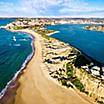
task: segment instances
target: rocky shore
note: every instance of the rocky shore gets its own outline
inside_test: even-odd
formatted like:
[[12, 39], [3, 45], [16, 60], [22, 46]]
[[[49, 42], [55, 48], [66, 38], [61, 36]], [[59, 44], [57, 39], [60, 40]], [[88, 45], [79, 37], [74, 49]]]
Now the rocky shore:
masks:
[[104, 25], [99, 25], [101, 26], [88, 26], [84, 27], [84, 29], [91, 30], [100, 31], [104, 32]]

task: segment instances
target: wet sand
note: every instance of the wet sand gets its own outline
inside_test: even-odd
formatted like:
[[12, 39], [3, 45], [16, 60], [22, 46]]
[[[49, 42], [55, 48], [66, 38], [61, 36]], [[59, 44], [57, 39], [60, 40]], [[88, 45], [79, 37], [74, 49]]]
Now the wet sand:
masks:
[[87, 96], [83, 94], [82, 93], [80, 97], [79, 94], [77, 92], [70, 88], [69, 89], [65, 89], [65, 88], [55, 83], [54, 82], [54, 81], [47, 77], [49, 76], [45, 75], [44, 70], [40, 67], [42, 67], [42, 60], [41, 45], [40, 43], [41, 39], [39, 35], [30, 30], [20, 30], [18, 31], [25, 32], [32, 34], [35, 38], [34, 43], [35, 53], [33, 57], [29, 63], [28, 64], [23, 75], [19, 78], [20, 86], [17, 91], [16, 94], [15, 100], [15, 104], [93, 104]]

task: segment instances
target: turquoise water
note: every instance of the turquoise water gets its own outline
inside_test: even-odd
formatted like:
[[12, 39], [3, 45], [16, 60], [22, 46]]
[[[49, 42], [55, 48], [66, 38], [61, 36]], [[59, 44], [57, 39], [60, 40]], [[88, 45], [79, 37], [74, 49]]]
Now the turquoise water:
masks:
[[[32, 40], [32, 37], [29, 37], [31, 36], [25, 33], [15, 32], [11, 32], [4, 29], [0, 29], [0, 91], [2, 91], [3, 87], [4, 89], [7, 84], [14, 76], [17, 71], [20, 70], [20, 69], [23, 65], [24, 61], [27, 59], [28, 55], [30, 55], [32, 52], [32, 48], [31, 44]], [[5, 25], [6, 24], [12, 21], [15, 21], [13, 20], [9, 20], [11, 19], [7, 20], [7, 19], [2, 20], [2, 23], [0, 18], [0, 25], [3, 24]]]
[[60, 33], [57, 33], [51, 36], [67, 43], [68, 43], [82, 51], [87, 55], [94, 59], [95, 60], [103, 64], [104, 64], [104, 32], [93, 31], [87, 30], [82, 29], [83, 26], [89, 26], [89, 24], [64, 24], [60, 25], [56, 25], [46, 27], [49, 29], [56, 30], [60, 31]]

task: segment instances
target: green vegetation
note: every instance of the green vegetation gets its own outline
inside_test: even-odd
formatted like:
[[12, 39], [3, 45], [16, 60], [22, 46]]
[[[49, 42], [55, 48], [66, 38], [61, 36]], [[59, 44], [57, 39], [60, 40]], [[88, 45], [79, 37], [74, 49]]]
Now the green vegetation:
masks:
[[66, 71], [67, 69], [66, 73], [68, 80], [70, 80], [72, 84], [76, 86], [76, 88], [80, 90], [81, 92], [85, 92], [85, 90], [84, 86], [81, 82], [74, 74], [74, 72], [72, 64], [68, 63], [66, 65]]
[[54, 30], [48, 30], [43, 27], [43, 26], [36, 25], [32, 27], [31, 28], [31, 29], [41, 35], [43, 38], [50, 39], [50, 38], [47, 34], [54, 32]]
[[85, 87], [84, 86], [81, 82], [80, 79], [79, 79], [75, 76], [75, 72], [73, 68], [73, 64], [69, 62], [66, 64], [66, 71], [62, 69], [57, 70], [54, 72], [50, 73], [50, 75], [54, 78], [55, 78], [60, 82], [61, 82], [62, 85], [68, 87], [72, 87], [73, 89], [74, 86], [82, 92], [86, 93], [87, 95], [88, 93], [89, 92], [85, 91]]
[[50, 39], [50, 38], [47, 34], [54, 32], [54, 30], [41, 29], [35, 29], [37, 30], [33, 30], [42, 36], [43, 38]]
[[72, 82], [76, 87], [77, 88], [82, 92], [86, 91], [85, 90], [84, 86], [78, 78], [75, 78]]
[[66, 74], [68, 79], [72, 79], [74, 75], [73, 68], [71, 64], [67, 63], [66, 66], [66, 70], [67, 68]]
[[[39, 30], [37, 31], [36, 32], [42, 36], [44, 38], [49, 39], [50, 38], [47, 34], [46, 36], [47, 33], [45, 29], [45, 31]], [[47, 29], [47, 31], [48, 31], [48, 30]]]
[[45, 27], [38, 25], [34, 25], [36, 26], [13, 26], [14, 31], [15, 30], [24, 29], [28, 28], [36, 32], [42, 36], [43, 37], [47, 39], [51, 39], [50, 38], [47, 34], [54, 32], [54, 30], [48, 30], [44, 28]]
[[26, 26], [14, 26], [13, 29], [16, 30], [21, 29], [25, 29], [29, 27]]

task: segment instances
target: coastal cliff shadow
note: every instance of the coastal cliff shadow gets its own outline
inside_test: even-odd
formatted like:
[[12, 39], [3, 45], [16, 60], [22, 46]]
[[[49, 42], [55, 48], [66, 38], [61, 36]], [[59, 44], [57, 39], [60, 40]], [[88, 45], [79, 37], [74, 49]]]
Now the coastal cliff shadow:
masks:
[[76, 67], [81, 68], [81, 66], [85, 66], [90, 64], [91, 62], [91, 60], [87, 59], [83, 54], [79, 54], [75, 60], [74, 65]]
[[91, 70], [94, 70], [93, 67], [96, 66], [100, 69], [97, 70], [99, 71], [99, 75], [98, 75], [95, 77], [101, 79], [102, 82], [102, 76], [104, 73], [102, 68], [103, 64], [98, 62], [97, 61], [92, 59], [88, 57], [83, 54], [79, 54], [74, 61], [74, 66], [78, 68], [81, 68], [82, 66], [86, 66], [87, 70], [87, 71], [90, 75], [92, 73]]

